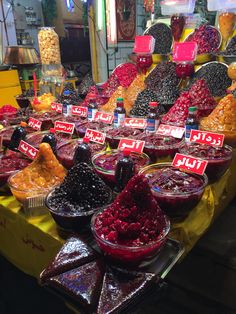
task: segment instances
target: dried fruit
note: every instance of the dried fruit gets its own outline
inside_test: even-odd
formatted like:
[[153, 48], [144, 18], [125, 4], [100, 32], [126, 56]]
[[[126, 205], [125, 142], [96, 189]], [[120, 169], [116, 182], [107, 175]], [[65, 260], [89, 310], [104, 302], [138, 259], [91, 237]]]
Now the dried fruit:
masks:
[[172, 34], [170, 27], [163, 23], [157, 23], [150, 27], [146, 33], [146, 35], [152, 35], [155, 39], [156, 40], [155, 43], [154, 53], [159, 54], [166, 54], [170, 53], [173, 41]]

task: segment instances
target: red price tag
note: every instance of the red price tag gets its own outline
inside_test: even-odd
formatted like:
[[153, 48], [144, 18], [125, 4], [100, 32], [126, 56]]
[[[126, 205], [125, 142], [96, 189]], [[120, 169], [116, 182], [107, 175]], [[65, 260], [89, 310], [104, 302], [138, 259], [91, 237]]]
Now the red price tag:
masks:
[[134, 118], [126, 118], [124, 122], [124, 125], [127, 127], [142, 129], [145, 129], [147, 125], [147, 121], [146, 119]]
[[103, 144], [105, 143], [106, 134], [95, 130], [89, 129], [87, 129], [86, 132], [85, 137], [88, 137], [90, 140], [91, 141], [96, 143]]
[[206, 167], [208, 163], [207, 161], [189, 156], [177, 153], [174, 158], [173, 163], [172, 161], [172, 166], [183, 170], [190, 171], [199, 175], [203, 175], [205, 171]]
[[183, 137], [185, 130], [184, 128], [180, 127], [172, 126], [170, 125], [160, 124], [156, 133], [160, 135], [169, 136], [171, 136], [180, 139]]
[[141, 154], [143, 151], [145, 143], [144, 141], [134, 140], [127, 138], [125, 138], [120, 140], [118, 148], [120, 150], [128, 150], [132, 152], [135, 152]]
[[113, 114], [112, 114], [101, 112], [97, 111], [99, 112], [96, 112], [94, 120], [97, 121], [98, 121], [108, 124], [112, 124], [114, 118]]
[[72, 115], [77, 115], [81, 117], [87, 117], [88, 111], [87, 107], [77, 106], [73, 106], [71, 107], [72, 111]]
[[42, 122], [40, 120], [32, 118], [30, 118], [28, 122], [28, 126], [29, 126], [35, 130], [40, 130], [41, 128]]
[[51, 108], [54, 112], [55, 111], [59, 113], [62, 113], [63, 109], [63, 108], [62, 104], [53, 102], [52, 104], [51, 102]]
[[65, 133], [69, 134], [73, 134], [75, 125], [74, 123], [69, 123], [60, 121], [56, 121], [54, 124], [54, 127], [56, 131]]
[[224, 138], [225, 136], [224, 134], [220, 134], [208, 132], [203, 131], [195, 130], [192, 129], [190, 135], [190, 141], [192, 142], [214, 146], [222, 147], [224, 142]]
[[22, 140], [21, 140], [19, 145], [18, 150], [27, 156], [31, 159], [34, 160], [38, 152], [38, 150], [34, 147], [26, 142]]

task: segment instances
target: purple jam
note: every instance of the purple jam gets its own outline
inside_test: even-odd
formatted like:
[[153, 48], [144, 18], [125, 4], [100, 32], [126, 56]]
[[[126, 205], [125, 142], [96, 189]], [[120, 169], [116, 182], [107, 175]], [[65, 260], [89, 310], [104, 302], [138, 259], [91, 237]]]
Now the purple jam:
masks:
[[110, 147], [114, 149], [118, 147], [119, 142], [121, 138], [134, 138], [140, 134], [144, 131], [139, 129], [127, 127], [122, 126], [118, 128], [112, 128], [106, 132], [106, 140], [109, 144]]
[[203, 194], [205, 186], [207, 183], [207, 178], [205, 175], [204, 177], [191, 173], [186, 173], [174, 168], [167, 164], [157, 164], [150, 167], [144, 171], [144, 173], [149, 182], [149, 184], [156, 199], [162, 210], [170, 217], [176, 219], [181, 219], [185, 218], [192, 209], [197, 205], [201, 198]]
[[227, 170], [231, 164], [233, 152], [231, 146], [225, 145], [222, 147], [215, 147], [194, 143], [186, 143], [180, 146], [179, 151], [180, 153], [193, 156], [208, 161], [208, 164], [205, 172], [211, 182], [219, 179]]
[[[82, 140], [73, 140], [67, 143], [66, 143], [58, 148], [57, 153], [58, 160], [68, 169], [70, 169], [74, 164], [73, 158], [74, 156], [75, 151], [78, 145], [81, 141]], [[105, 144], [103, 145], [96, 143], [90, 142], [89, 145], [91, 149], [91, 154], [93, 155], [105, 149], [106, 145]]]

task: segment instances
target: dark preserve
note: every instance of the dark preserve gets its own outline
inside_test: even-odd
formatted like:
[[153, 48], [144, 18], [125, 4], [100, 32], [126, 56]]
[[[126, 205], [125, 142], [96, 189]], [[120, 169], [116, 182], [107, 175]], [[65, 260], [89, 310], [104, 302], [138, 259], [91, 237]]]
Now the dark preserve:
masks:
[[95, 117], [96, 113], [98, 110], [98, 106], [96, 102], [96, 95], [93, 95], [93, 93], [90, 97], [88, 108], [88, 119], [89, 121], [93, 121]]
[[131, 152], [127, 150], [124, 150], [123, 152], [123, 156], [117, 163], [115, 171], [116, 188], [115, 189], [117, 192], [122, 191], [125, 187], [130, 179], [134, 176], [134, 162], [130, 155]]
[[197, 130], [198, 128], [197, 110], [197, 107], [189, 107], [188, 112], [188, 116], [185, 125], [185, 139], [188, 141], [190, 138], [191, 130], [193, 129]]
[[27, 132], [26, 132], [25, 128], [27, 125], [27, 123], [21, 121], [20, 126], [16, 127], [11, 137], [10, 143], [9, 145], [9, 149], [14, 150], [18, 150], [19, 145], [21, 140], [24, 140], [26, 136]]
[[149, 133], [153, 133], [157, 131], [157, 129], [159, 122], [159, 118], [157, 110], [158, 106], [158, 103], [156, 102], [150, 102], [149, 105], [149, 113], [147, 119], [147, 126], [146, 131]]
[[55, 154], [56, 154], [56, 150], [57, 140], [55, 136], [55, 134], [56, 130], [53, 128], [51, 128], [49, 133], [45, 135], [44, 136], [41, 142], [42, 143], [44, 142], [49, 144], [51, 147], [54, 153]]
[[74, 164], [83, 163], [81, 162], [89, 164], [91, 163], [91, 149], [89, 145], [90, 138], [84, 137], [82, 142], [80, 143], [75, 151], [74, 158]]
[[126, 109], [125, 111], [124, 105], [123, 98], [117, 98], [116, 110], [115, 108], [114, 113], [114, 127], [116, 128], [120, 127], [123, 123], [125, 119], [126, 113]]

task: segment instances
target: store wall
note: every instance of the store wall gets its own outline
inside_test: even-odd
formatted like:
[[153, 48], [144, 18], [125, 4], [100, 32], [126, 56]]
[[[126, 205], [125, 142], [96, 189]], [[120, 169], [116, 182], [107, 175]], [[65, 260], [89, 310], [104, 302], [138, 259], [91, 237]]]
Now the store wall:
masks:
[[[128, 56], [133, 50], [134, 42], [118, 42], [117, 47], [118, 50], [115, 54], [114, 48], [108, 47], [108, 68], [109, 76], [113, 70], [116, 66], [120, 64], [129, 61]], [[136, 3], [136, 34], [140, 36], [143, 32], [142, 24], [145, 16], [143, 6], [143, 0], [137, 0]]]

